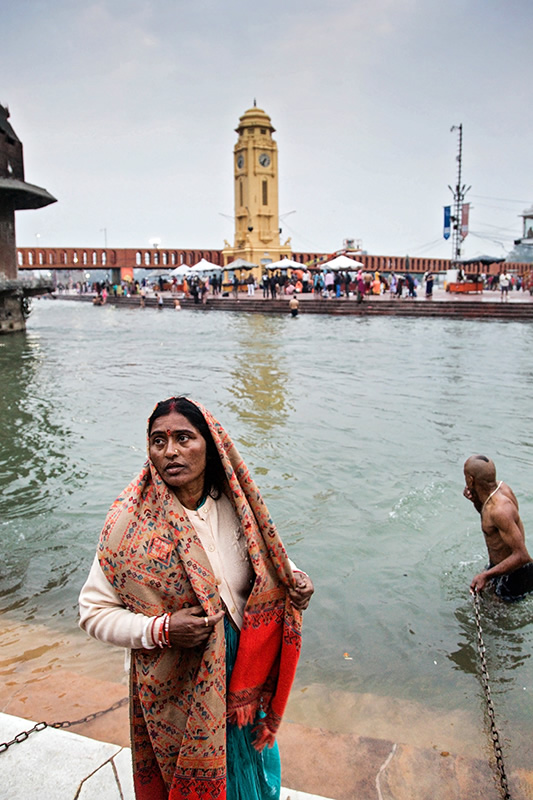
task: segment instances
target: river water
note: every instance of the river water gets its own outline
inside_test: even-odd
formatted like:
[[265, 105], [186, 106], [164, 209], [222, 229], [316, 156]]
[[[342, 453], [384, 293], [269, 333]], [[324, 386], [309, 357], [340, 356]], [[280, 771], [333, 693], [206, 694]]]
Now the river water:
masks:
[[[77, 596], [93, 557], [100, 528], [109, 505], [141, 467], [145, 456], [145, 421], [156, 401], [183, 392], [202, 401], [230, 432], [257, 481], [293, 560], [313, 577], [317, 592], [305, 616], [304, 647], [289, 713], [294, 720], [332, 730], [378, 736], [477, 755], [485, 752], [484, 701], [480, 684], [469, 580], [487, 561], [477, 513], [462, 496], [464, 459], [474, 451], [489, 454], [518, 497], [531, 549], [533, 545], [533, 449], [530, 432], [533, 375], [528, 324], [441, 319], [297, 317], [190, 310], [118, 309], [68, 301], [36, 300], [26, 333], [0, 338], [0, 520], [4, 555], [1, 568], [0, 674], [13, 681], [29, 664], [36, 676], [61, 665], [110, 680], [122, 680], [121, 657], [99, 643], [89, 643], [76, 625]], [[497, 720], [511, 766], [532, 769], [533, 651], [533, 596], [512, 607], [484, 599], [482, 617]]]

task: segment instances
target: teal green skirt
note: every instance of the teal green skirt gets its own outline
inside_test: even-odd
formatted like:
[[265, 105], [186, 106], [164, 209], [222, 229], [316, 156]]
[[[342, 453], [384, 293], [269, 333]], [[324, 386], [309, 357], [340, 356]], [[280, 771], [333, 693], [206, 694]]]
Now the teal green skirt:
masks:
[[[279, 800], [281, 784], [281, 769], [279, 751], [277, 741], [271, 749], [267, 747], [259, 753], [253, 746], [252, 724], [241, 728], [227, 723], [227, 800]], [[226, 641], [226, 674], [228, 687], [238, 648], [239, 635], [225, 618], [224, 622]]]

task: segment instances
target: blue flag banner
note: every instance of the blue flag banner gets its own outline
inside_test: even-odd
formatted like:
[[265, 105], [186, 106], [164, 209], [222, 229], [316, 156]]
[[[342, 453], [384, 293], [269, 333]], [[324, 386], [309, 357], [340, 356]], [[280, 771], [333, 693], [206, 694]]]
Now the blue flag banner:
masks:
[[451, 206], [444, 206], [444, 223], [443, 236], [446, 240], [449, 239], [451, 231]]

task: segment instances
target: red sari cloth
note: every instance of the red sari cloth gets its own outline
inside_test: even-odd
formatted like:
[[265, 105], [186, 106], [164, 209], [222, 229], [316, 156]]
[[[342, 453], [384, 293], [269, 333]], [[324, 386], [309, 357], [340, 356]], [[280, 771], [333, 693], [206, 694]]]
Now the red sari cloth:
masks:
[[[228, 434], [206, 409], [196, 403], [205, 417], [223, 465], [228, 484], [228, 493], [244, 533], [255, 578], [245, 609], [238, 651], [228, 693], [225, 684], [225, 642], [223, 621], [214, 628], [204, 647], [133, 650], [130, 680], [130, 718], [134, 782], [137, 800], [223, 800], [226, 796], [226, 719], [240, 726], [256, 721], [255, 748], [273, 744], [293, 682], [301, 644], [301, 613], [291, 605], [287, 589], [295, 585], [287, 554], [259, 491]], [[128, 485], [110, 508], [101, 534], [98, 551], [100, 567], [126, 608], [151, 617], [199, 604], [208, 616], [216, 613], [222, 606], [213, 570], [192, 525], [149, 459], [138, 476]], [[266, 716], [258, 720], [260, 709]]]

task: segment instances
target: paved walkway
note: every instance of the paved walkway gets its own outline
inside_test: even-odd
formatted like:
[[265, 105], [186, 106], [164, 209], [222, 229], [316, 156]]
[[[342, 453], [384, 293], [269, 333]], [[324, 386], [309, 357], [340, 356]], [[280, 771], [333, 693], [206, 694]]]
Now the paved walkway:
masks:
[[[26, 800], [33, 798], [62, 800], [134, 800], [130, 749], [118, 745], [102, 742], [63, 730], [47, 728], [32, 734], [26, 741], [12, 745], [7, 751], [0, 753], [0, 799], [5, 800]], [[28, 731], [35, 724], [24, 719], [0, 713], [0, 741], [10, 741], [22, 731]], [[283, 788], [281, 794], [281, 800], [326, 800], [318, 796]]]
[[[438, 287], [434, 289], [432, 300], [436, 301], [453, 302], [465, 302], [502, 303], [500, 291], [493, 291], [489, 289], [476, 293], [450, 293]], [[365, 295], [365, 302], [380, 302], [393, 301], [400, 304], [405, 303], [428, 303], [433, 301], [427, 299], [423, 289], [418, 288], [416, 299], [405, 295], [400, 299], [392, 297], [389, 292], [379, 295]], [[524, 303], [533, 304], [533, 297], [528, 291], [510, 291], [508, 304]], [[245, 291], [239, 291], [238, 300], [251, 300], [268, 303], [272, 302], [270, 298], [265, 298], [261, 289], [257, 289], [252, 297]], [[57, 292], [57, 297], [66, 299], [71, 298], [79, 298], [80, 294], [75, 290], [64, 290]], [[299, 293], [297, 297], [299, 301], [304, 302], [323, 299], [312, 293], [303, 294]], [[169, 291], [164, 291], [160, 293], [165, 300], [173, 300], [175, 296], [182, 298], [181, 291], [176, 296]], [[343, 293], [339, 299], [348, 303], [357, 303], [357, 298], [354, 293], [347, 299]], [[220, 293], [217, 298], [228, 300], [236, 299], [231, 291], [227, 297], [223, 297]], [[278, 295], [277, 300], [289, 301], [290, 295]], [[141, 300], [139, 295], [128, 296], [138, 304]], [[155, 296], [154, 292], [148, 291], [147, 298], [152, 302]], [[88, 293], [85, 297], [95, 297], [94, 293]], [[109, 302], [113, 301], [113, 295], [108, 295]], [[213, 295], [209, 293], [208, 298], [213, 299]]]
[[[437, 286], [433, 292], [432, 299], [442, 301], [457, 301], [502, 302], [500, 291], [495, 291], [488, 289], [479, 292], [461, 293], [450, 293]], [[365, 296], [365, 301], [378, 302], [392, 300], [399, 303], [406, 302], [432, 302], [425, 295], [425, 291], [419, 287], [416, 298], [410, 298], [406, 293], [400, 298], [393, 297], [389, 292], [379, 295], [369, 294]], [[524, 302], [532, 303], [533, 298], [528, 291], [514, 291], [508, 293], [509, 303]], [[322, 299], [311, 292], [304, 294], [300, 293], [296, 295], [299, 301]], [[262, 289], [257, 289], [251, 299], [269, 302], [269, 298], [263, 298]], [[357, 302], [357, 297], [353, 292], [348, 299], [343, 292], [340, 298], [333, 297], [330, 299], [339, 299], [349, 302]], [[249, 297], [246, 291], [240, 291], [238, 297], [244, 299]], [[277, 299], [290, 300], [290, 295], [278, 295]], [[172, 296], [170, 292], [163, 292], [163, 296]], [[228, 299], [234, 296], [231, 292]]]

